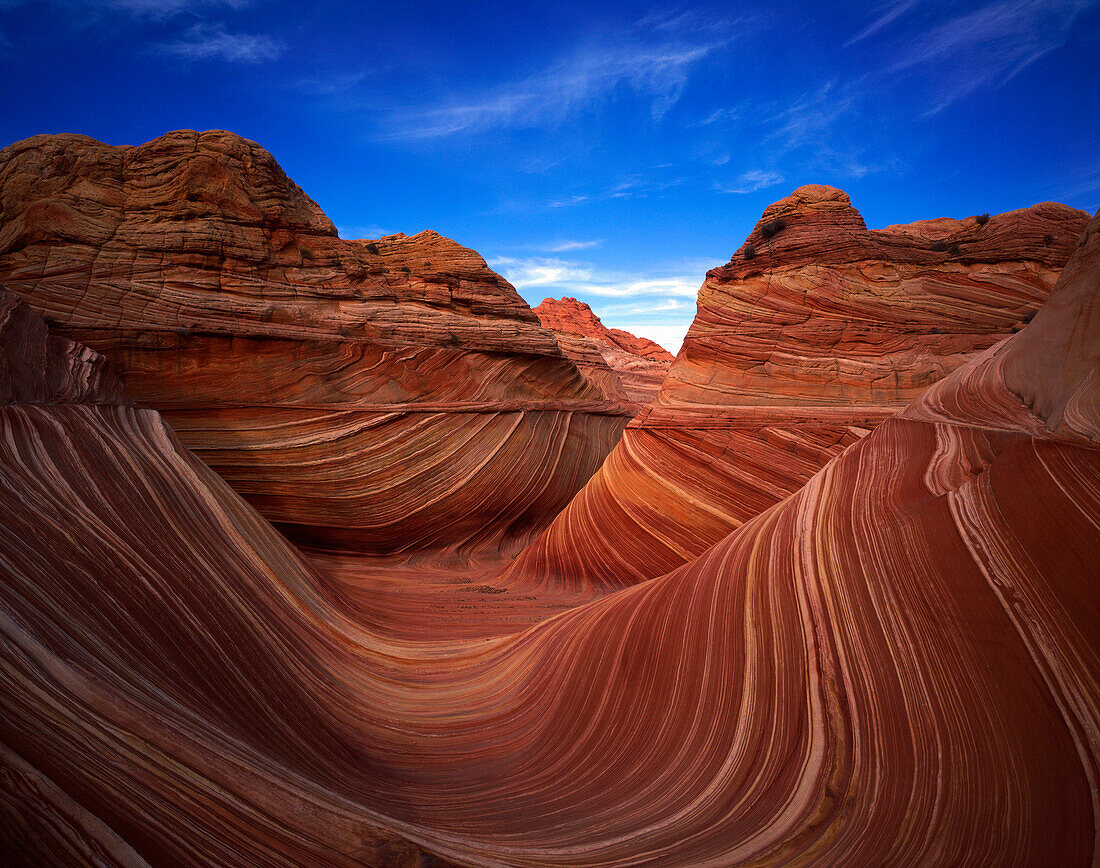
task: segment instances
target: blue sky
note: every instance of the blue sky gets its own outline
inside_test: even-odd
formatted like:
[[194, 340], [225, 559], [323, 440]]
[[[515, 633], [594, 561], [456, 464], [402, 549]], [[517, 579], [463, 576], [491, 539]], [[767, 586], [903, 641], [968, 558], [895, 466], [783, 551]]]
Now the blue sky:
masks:
[[901, 0], [892, 2], [642, 3], [298, 3], [255, 0], [0, 0], [0, 77], [5, 93], [0, 129], [2, 145], [41, 132], [81, 132], [113, 144], [139, 144], [173, 128], [230, 129], [265, 145], [349, 238], [433, 228], [477, 250], [534, 305], [547, 296], [573, 295], [590, 303], [607, 324], [649, 336], [675, 350], [694, 314], [694, 297], [707, 269], [727, 261], [767, 205], [803, 183], [828, 183], [846, 190], [871, 227], [926, 218], [1002, 211], [1054, 199], [1095, 213], [1100, 197], [1100, 0], [1000, 0], [972, 3]]

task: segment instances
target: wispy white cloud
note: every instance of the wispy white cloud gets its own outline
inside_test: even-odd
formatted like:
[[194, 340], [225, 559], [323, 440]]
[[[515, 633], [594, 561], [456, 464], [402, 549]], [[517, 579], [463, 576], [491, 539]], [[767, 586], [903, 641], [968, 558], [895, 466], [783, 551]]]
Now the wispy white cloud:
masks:
[[544, 248], [545, 252], [557, 253], [589, 249], [593, 248], [603, 243], [602, 240], [589, 240], [585, 241], [569, 240], [560, 241], [550, 246]]
[[[872, 172], [903, 170], [905, 160], [880, 148], [880, 129], [919, 122], [974, 94], [997, 89], [1067, 41], [1077, 21], [1087, 9], [1100, 7], [1098, 0], [995, 0], [957, 12], [934, 0], [893, 0], [879, 5], [869, 23], [847, 41], [848, 46], [858, 45], [862, 70], [854, 75], [837, 74], [778, 109], [752, 105], [737, 112], [742, 127], [761, 131], [759, 141], [741, 150], [781, 175], [859, 179]], [[734, 182], [714, 184], [716, 190], [746, 193], [758, 188], [750, 174]], [[721, 111], [710, 116], [720, 121]]]
[[1059, 198], [1069, 200], [1090, 196], [1093, 201], [1085, 203], [1088, 209], [1094, 212], [1100, 204], [1100, 168], [1092, 168], [1077, 172], [1072, 181], [1064, 182], [1060, 189]]
[[339, 238], [352, 240], [357, 239], [378, 239], [394, 233], [391, 231], [374, 224], [366, 225], [342, 225], [337, 227]]
[[695, 310], [689, 301], [683, 298], [666, 298], [657, 300], [648, 299], [643, 303], [634, 302], [624, 303], [600, 304], [601, 317], [604, 314], [615, 317], [649, 315], [674, 311]]
[[733, 186], [725, 185], [719, 183], [715, 184], [715, 189], [721, 192], [736, 194], [748, 194], [781, 183], [786, 179], [780, 172], [755, 169], [744, 173], [735, 181]]
[[695, 297], [701, 284], [703, 271], [655, 276], [616, 273], [600, 269], [587, 263], [557, 258], [527, 258], [499, 257], [489, 261], [489, 265], [498, 271], [520, 291], [537, 289], [557, 295], [593, 295], [624, 298], [653, 295]]
[[886, 5], [885, 10], [873, 21], [862, 30], [847, 41], [843, 47], [847, 48], [873, 35], [902, 16], [921, 2], [921, 0], [901, 0], [901, 2], [890, 3]]
[[176, 41], [156, 44], [155, 49], [158, 53], [190, 61], [207, 60], [220, 60], [238, 63], [255, 64], [275, 60], [282, 52], [282, 46], [268, 36], [253, 34], [236, 34], [227, 32], [223, 25], [199, 23], [189, 28], [184, 38]]
[[568, 207], [581, 204], [589, 201], [590, 197], [585, 195], [576, 194], [558, 197], [547, 202], [547, 207], [556, 208]]
[[642, 20], [631, 32], [591, 39], [548, 67], [516, 81], [507, 82], [461, 102], [448, 101], [425, 109], [418, 106], [396, 111], [385, 118], [384, 139], [431, 139], [503, 129], [522, 129], [557, 125], [572, 113], [608, 98], [624, 86], [648, 101], [652, 117], [659, 121], [679, 99], [693, 69], [708, 55], [731, 41], [728, 21], [711, 21], [703, 30], [696, 15], [680, 15]]
[[299, 79], [294, 85], [299, 91], [315, 96], [326, 97], [337, 97], [345, 94], [354, 89], [369, 77], [367, 72], [355, 72], [351, 73], [331, 73], [321, 76], [313, 76]]
[[[1077, 18], [1091, 6], [1096, 6], [1095, 0], [1000, 0], [941, 22], [921, 32], [909, 28], [891, 53], [892, 60], [881, 69], [881, 76], [909, 75], [925, 77], [930, 93], [930, 106], [925, 114], [934, 114], [978, 90], [999, 88], [1042, 57], [1065, 43]], [[892, 19], [881, 24], [886, 28]]]
[[[634, 174], [616, 182], [608, 187], [590, 192], [569, 194], [556, 197], [546, 203], [549, 208], [561, 208], [614, 199], [644, 198], [652, 194], [659, 193], [680, 186], [686, 180], [682, 177], [653, 177], [647, 174]], [[669, 164], [652, 167], [658, 173], [664, 169], [670, 168]]]
[[789, 105], [773, 119], [776, 123], [774, 130], [768, 135], [768, 140], [784, 154], [809, 144], [819, 145], [840, 119], [851, 111], [866, 93], [860, 83], [848, 83], [841, 86], [834, 80], [823, 84], [814, 91], [804, 94]]
[[741, 117], [743, 109], [742, 105], [737, 107], [729, 107], [717, 108], [708, 115], [701, 119], [690, 124], [688, 126], [697, 127], [709, 126], [721, 122], [729, 122], [737, 120]]
[[239, 9], [249, 5], [250, 0], [92, 0], [93, 4], [106, 8], [110, 8], [140, 16], [161, 19], [185, 12], [192, 12], [219, 7], [234, 9]]
[[829, 81], [794, 100], [777, 113], [763, 119], [761, 126], [766, 131], [757, 148], [776, 167], [770, 171], [750, 171], [735, 183], [715, 186], [725, 192], [746, 193], [769, 186], [774, 175], [783, 175], [773, 181], [777, 184], [792, 174], [829, 175], [839, 178], [860, 178], [870, 172], [897, 167], [894, 159], [869, 162], [864, 156], [868, 143], [864, 135], [854, 135], [852, 130], [863, 130], [865, 103], [873, 89], [866, 76], [855, 80], [843, 82]]
[[527, 258], [499, 257], [488, 261], [489, 265], [500, 273], [519, 290], [545, 286], [585, 286], [594, 280], [594, 272], [590, 266], [555, 258]]
[[638, 336], [645, 337], [656, 342], [674, 355], [678, 353], [692, 320], [689, 316], [657, 323], [650, 320], [626, 319], [616, 322], [596, 311], [605, 325], [627, 331]]

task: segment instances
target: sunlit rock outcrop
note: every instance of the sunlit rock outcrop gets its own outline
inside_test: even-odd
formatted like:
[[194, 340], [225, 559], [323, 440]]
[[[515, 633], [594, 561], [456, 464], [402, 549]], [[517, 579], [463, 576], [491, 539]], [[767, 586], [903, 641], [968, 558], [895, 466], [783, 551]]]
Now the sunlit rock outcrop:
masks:
[[549, 529], [513, 566], [511, 581], [575, 587], [615, 587], [651, 578], [685, 563], [743, 523], [797, 490], [824, 464], [969, 358], [1023, 327], [1043, 303], [1088, 219], [1086, 214], [1053, 202], [994, 216], [933, 220], [869, 231], [845, 193], [830, 187], [808, 186], [771, 205], [728, 265], [709, 272], [699, 294], [697, 316], [656, 400], [633, 421], [601, 469]]
[[135, 399], [162, 412], [183, 442], [295, 540], [312, 545], [382, 553], [512, 551], [557, 513], [602, 461], [631, 412], [588, 383], [512, 287], [473, 252], [431, 231], [358, 242], [341, 240], [331, 222], [260, 146], [229, 133], [181, 131], [137, 147], [111, 147], [79, 135], [37, 136], [0, 151], [0, 282], [21, 296], [59, 332], [107, 355]]
[[1100, 755], [1100, 608], [1095, 594], [1100, 526], [1100, 216], [1033, 323], [965, 363], [813, 475], [798, 492], [741, 525], [698, 558], [664, 576], [582, 605], [517, 634], [466, 642], [390, 642], [363, 628], [311, 570], [254, 511], [179, 445], [154, 412], [124, 406], [10, 405], [0, 408], [0, 559], [0, 763], [0, 839], [8, 852], [37, 862], [422, 865], [420, 848], [466, 865], [1091, 865], [1098, 856]]
[[[630, 401], [648, 405], [657, 393], [673, 361], [673, 356], [661, 346], [650, 340], [619, 329], [608, 329], [586, 303], [570, 297], [559, 299], [546, 298], [533, 310], [544, 326], [554, 332], [565, 352], [577, 360], [591, 342], [599, 354], [616, 374]], [[579, 359], [578, 366], [586, 370]]]

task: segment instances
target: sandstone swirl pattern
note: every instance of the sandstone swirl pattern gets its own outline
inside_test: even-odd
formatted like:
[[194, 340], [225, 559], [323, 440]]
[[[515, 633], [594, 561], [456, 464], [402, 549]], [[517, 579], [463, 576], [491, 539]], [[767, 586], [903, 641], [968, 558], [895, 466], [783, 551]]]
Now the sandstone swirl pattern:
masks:
[[620, 329], [608, 329], [586, 303], [570, 297], [544, 299], [534, 310], [543, 325], [553, 331], [566, 354], [578, 361], [578, 366], [585, 371], [584, 359], [590, 367], [599, 370], [587, 357], [590, 347], [594, 348], [599, 356], [613, 371], [626, 393], [626, 399], [643, 405], [651, 402], [656, 395], [674, 359], [671, 353], [649, 339], [636, 336]]
[[1051, 202], [993, 217], [933, 220], [869, 231], [843, 191], [810, 185], [771, 205], [729, 265], [710, 271], [700, 291], [696, 318], [656, 400], [633, 421], [606, 462], [564, 512], [510, 570], [509, 581], [574, 588], [615, 588], [654, 577], [685, 563], [749, 519], [796, 491], [825, 463], [965, 361], [1023, 326], [1044, 301], [1089, 217], [1084, 213]]
[[375, 553], [470, 555], [478, 551], [514, 551], [551, 519], [600, 464], [632, 411], [587, 382], [511, 286], [472, 251], [432, 232], [367, 241], [342, 241], [331, 222], [261, 147], [228, 132], [168, 134], [139, 147], [111, 147], [81, 135], [37, 136], [0, 151], [0, 282], [19, 294], [61, 333], [106, 354], [136, 400], [161, 411], [183, 441], [291, 537], [303, 543]]
[[[1095, 592], [1100, 528], [1100, 216], [1096, 217], [1035, 321], [963, 365], [820, 469], [797, 493], [749, 520], [698, 558], [662, 577], [584, 604], [520, 633], [472, 642], [393, 642], [360, 627], [349, 608], [252, 509], [179, 445], [153, 411], [97, 401], [94, 360], [76, 346], [40, 357], [69, 359], [79, 385], [11, 387], [0, 415], [0, 558], [0, 723], [3, 844], [49, 861], [253, 864], [422, 864], [421, 848], [467, 865], [1090, 865], [1100, 856], [1100, 603]], [[62, 403], [19, 403], [33, 393]]]

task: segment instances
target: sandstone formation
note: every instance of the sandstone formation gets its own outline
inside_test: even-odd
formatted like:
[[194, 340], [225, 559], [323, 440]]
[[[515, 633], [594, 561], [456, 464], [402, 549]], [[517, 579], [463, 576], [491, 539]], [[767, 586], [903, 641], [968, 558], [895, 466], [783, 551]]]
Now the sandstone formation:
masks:
[[629, 400], [642, 404], [649, 404], [657, 393], [674, 358], [667, 350], [650, 340], [619, 329], [607, 329], [586, 303], [569, 296], [558, 300], [547, 298], [533, 310], [545, 327], [553, 331], [566, 354], [578, 360], [578, 366], [585, 370], [584, 363], [578, 359], [587, 358], [588, 347], [593, 344], [601, 357], [617, 376]]
[[[601, 350], [601, 345], [591, 337], [581, 334], [561, 331], [553, 334], [564, 356], [572, 361], [588, 382], [609, 400], [619, 402], [630, 402], [634, 400], [626, 390], [619, 372], [612, 368], [609, 359]], [[546, 304], [545, 300], [534, 312], [542, 317], [540, 309]], [[543, 320], [544, 327], [553, 328]], [[653, 394], [657, 393], [654, 387]]]
[[473, 252], [433, 232], [363, 241], [343, 241], [320, 209], [261, 147], [228, 132], [173, 132], [139, 147], [110, 147], [82, 135], [37, 136], [0, 151], [0, 282], [19, 294], [61, 334], [106, 354], [135, 399], [162, 412], [183, 442], [284, 531], [302, 543], [378, 553], [513, 551], [557, 513], [602, 461], [631, 412], [588, 383], [511, 286]]
[[[116, 405], [10, 405], [0, 408], [0, 553], [6, 574], [0, 586], [0, 834], [4, 847], [37, 862], [373, 865], [427, 864], [422, 848], [464, 865], [1090, 865], [1100, 856], [1100, 607], [1095, 594], [1100, 525], [1100, 221], [1097, 215], [1045, 306], [1023, 331], [979, 353], [818, 471], [797, 493], [746, 522], [700, 557], [668, 574], [582, 605], [517, 634], [469, 642], [393, 642], [367, 629], [256, 513], [178, 444], [154, 412]], [[87, 394], [86, 388], [29, 386], [19, 394]], [[92, 361], [69, 369], [91, 383]]]
[[[277, 764], [281, 734], [270, 725], [279, 715], [292, 715], [324, 742], [323, 710], [310, 707], [308, 655], [278, 611], [292, 596], [301, 615], [323, 583], [297, 552], [214, 473], [185, 449], [157, 413], [133, 405], [99, 353], [47, 332], [45, 324], [18, 297], [0, 288], [0, 560], [4, 565], [0, 591], [0, 856], [5, 864], [142, 865], [176, 861], [211, 864], [251, 864], [273, 858], [326, 862], [332, 850], [315, 842], [338, 831], [301, 812], [305, 803], [292, 797], [272, 816], [262, 817], [250, 800], [286, 799], [294, 785], [263, 781], [245, 759], [264, 743]], [[345, 833], [368, 864], [426, 866], [426, 854], [366, 812], [344, 821]], [[230, 829], [241, 822], [250, 829], [242, 841]]]
[[1088, 219], [1084, 213], [1051, 202], [989, 218], [941, 219], [869, 231], [843, 191], [810, 185], [771, 205], [728, 265], [709, 272], [699, 294], [697, 316], [655, 402], [634, 419], [601, 469], [548, 530], [512, 567], [509, 582], [604, 588], [647, 580], [691, 560], [738, 526], [794, 492], [833, 457], [977, 353], [1023, 327], [1045, 299]]

